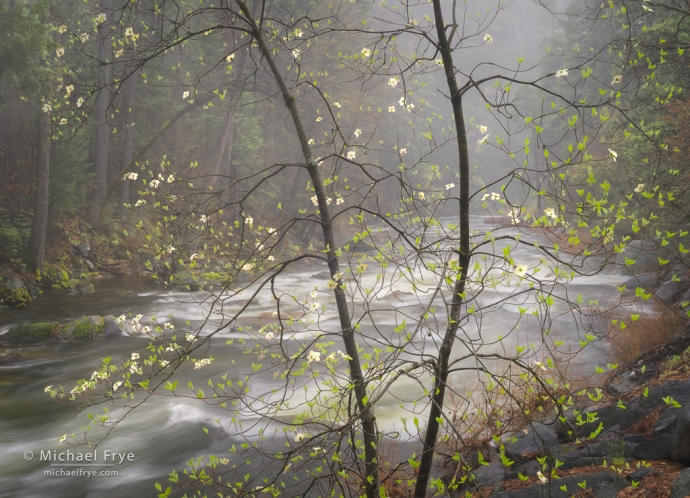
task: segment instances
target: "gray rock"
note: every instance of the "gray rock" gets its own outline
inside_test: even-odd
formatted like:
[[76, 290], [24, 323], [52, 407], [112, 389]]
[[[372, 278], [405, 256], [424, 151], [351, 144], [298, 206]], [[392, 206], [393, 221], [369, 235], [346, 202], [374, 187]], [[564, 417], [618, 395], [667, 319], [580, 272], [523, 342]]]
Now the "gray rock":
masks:
[[329, 280], [331, 279], [331, 275], [329, 271], [321, 271], [321, 272], [314, 274], [312, 274], [310, 278], [312, 279], [325, 280]]
[[27, 359], [24, 354], [17, 350], [7, 350], [4, 354], [0, 356], [0, 365], [6, 365], [10, 364], [19, 363]]
[[86, 259], [84, 259], [84, 262], [89, 270], [93, 272], [95, 270], [95, 266], [90, 260]]
[[120, 336], [122, 335], [126, 336], [131, 335], [118, 322], [116, 318], [112, 315], [108, 315], [104, 317], [104, 333], [105, 337], [114, 336]]
[[[541, 484], [530, 486], [519, 490], [496, 494], [495, 498], [533, 498], [545, 496], [552, 498], [569, 498], [575, 494], [585, 490], [577, 484], [583, 484], [586, 490], [591, 490], [596, 498], [617, 498], [619, 492], [629, 486], [628, 482], [618, 475], [608, 472], [604, 473], [565, 477]], [[562, 491], [561, 487], [565, 487], [566, 491]]]
[[651, 290], [657, 286], [659, 278], [657, 272], [651, 272], [651, 273], [634, 276], [625, 282], [626, 289], [626, 293], [634, 293], [637, 287], [641, 287], [647, 290]]
[[653, 426], [652, 434], [654, 437], [663, 434], [673, 434], [676, 428], [679, 415], [681, 410], [669, 407], [661, 414]]
[[626, 478], [629, 482], [640, 482], [650, 474], [654, 473], [654, 469], [650, 467], [642, 467], [634, 472], [627, 475]]
[[656, 291], [655, 295], [663, 301], [668, 302], [673, 300], [677, 296], [683, 292], [688, 288], [688, 283], [684, 282], [668, 281], [663, 283], [660, 288]]
[[468, 482], [468, 487], [476, 486], [479, 489], [495, 487], [493, 486], [500, 484], [506, 479], [506, 469], [502, 463], [492, 463], [488, 465], [481, 465], [476, 469], [471, 472], [473, 476], [472, 482]]
[[22, 281], [12, 271], [3, 268], [0, 272], [0, 303], [12, 307], [24, 307], [32, 301], [32, 297]]
[[641, 395], [629, 403], [626, 410], [622, 410], [622, 414], [620, 422], [621, 430], [628, 429], [648, 415], [657, 408], [663, 406], [667, 406], [663, 399], [665, 397], [670, 396], [683, 405], [690, 400], [690, 382], [685, 382], [677, 380], [673, 380], [649, 389], [647, 398]]
[[690, 493], [690, 468], [684, 468], [681, 472], [671, 485], [671, 498], [686, 498]]
[[517, 467], [515, 471], [527, 476], [532, 476], [536, 475], [538, 471], [543, 471], [543, 466], [536, 461], [534, 460]]
[[85, 284], [80, 286], [79, 290], [81, 294], [90, 294], [95, 293], [95, 287], [91, 284]]
[[643, 460], [662, 460], [670, 458], [674, 437], [670, 434], [663, 434], [634, 446], [632, 450], [632, 455], [636, 458]]
[[87, 258], [90, 256], [91, 248], [90, 244], [89, 242], [85, 242], [75, 246], [75, 249], [78, 255], [83, 258]]
[[60, 329], [60, 326], [58, 322], [50, 322], [46, 323], [20, 324], [12, 327], [1, 337], [6, 338], [16, 339], [37, 340], [47, 340], [55, 337]]
[[[577, 417], [569, 417], [568, 424], [565, 428], [560, 425], [557, 429], [559, 438], [563, 441], [571, 441], [578, 437], [587, 437], [598, 429], [601, 423], [605, 429], [610, 429], [620, 423], [623, 412], [616, 404], [609, 404], [609, 405], [589, 407], [582, 412], [579, 417], [582, 423], [577, 422]], [[586, 422], [589, 413], [596, 413], [596, 421], [592, 422]]]
[[505, 444], [505, 454], [518, 465], [525, 462], [530, 459], [527, 455], [544, 453], [547, 447], [558, 445], [559, 441], [554, 427], [545, 425], [540, 423], [534, 423], [533, 426], [527, 426], [522, 430], [513, 435], [517, 440]]
[[690, 402], [686, 401], [680, 410], [676, 427], [673, 437], [674, 438], [672, 447], [671, 458], [674, 460], [686, 465], [690, 465]]
[[[663, 254], [666, 255], [666, 251], [662, 251], [658, 245], [651, 241], [634, 240], [627, 244], [623, 252], [618, 254], [616, 264], [621, 267], [624, 267], [624, 271], [629, 272], [634, 275], [646, 274], [659, 269], [659, 264], [658, 257]], [[625, 259], [626, 257], [635, 261], [632, 265], [625, 265]]]
[[227, 305], [231, 305], [243, 307], [248, 304], [250, 305], [255, 305], [257, 306], [261, 304], [257, 298], [254, 298], [248, 303], [248, 300], [231, 300], [226, 303]]
[[73, 321], [61, 328], [58, 334], [58, 338], [65, 340], [82, 340], [101, 339], [107, 336], [118, 335], [122, 334], [120, 327], [116, 324], [116, 319], [112, 316], [105, 317], [94, 315], [92, 316], [86, 316]]
[[595, 457], [603, 457], [624, 458], [632, 455], [632, 450], [634, 446], [622, 439], [612, 438], [593, 445], [589, 447], [589, 455]]

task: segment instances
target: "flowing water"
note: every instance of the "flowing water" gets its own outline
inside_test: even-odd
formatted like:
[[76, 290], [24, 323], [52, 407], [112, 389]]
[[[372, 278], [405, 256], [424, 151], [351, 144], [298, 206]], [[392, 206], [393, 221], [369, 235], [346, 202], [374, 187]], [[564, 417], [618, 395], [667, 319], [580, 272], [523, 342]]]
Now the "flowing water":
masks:
[[[98, 462], [103, 463], [105, 452], [125, 454], [125, 460], [108, 461], [113, 467], [56, 467], [41, 459], [41, 452], [71, 450], [74, 454], [89, 452], [87, 447], [60, 445], [57, 440], [64, 434], [79, 434], [88, 422], [87, 413], [102, 413], [102, 406], [82, 410], [56, 403], [43, 391], [47, 385], [62, 385], [68, 390], [99, 367], [103, 357], [126, 358], [133, 352], [145, 353], [148, 337], [132, 336], [80, 343], [48, 342], [18, 346], [29, 360], [12, 365], [0, 366], [0, 497], [98, 497], [155, 496], [154, 482], [167, 483], [167, 474], [173, 469], [181, 470], [190, 458], [210, 454], [231, 457], [227, 450], [235, 441], [232, 437], [216, 442], [203, 431], [204, 427], [213, 427], [215, 419], [229, 418], [230, 414], [194, 400], [169, 397], [155, 397], [131, 414], [98, 447]], [[97, 293], [71, 297], [57, 292], [39, 297], [26, 309], [0, 313], [0, 334], [14, 324], [25, 322], [58, 321], [62, 323], [87, 315], [118, 315], [128, 313], [156, 316], [161, 321], [174, 321], [179, 327], [201, 325], [205, 316], [205, 306], [198, 304], [204, 293], [172, 293], [161, 287], [120, 279], [99, 279], [94, 281]], [[211, 366], [184, 374], [181, 384], [190, 379], [197, 385], [205, 385], [208, 378], [226, 374], [237, 377], [234, 369], [248, 368], [254, 358], [225, 345], [226, 339], [243, 337], [247, 334], [236, 330], [221, 333], [212, 341], [211, 354], [215, 359]], [[400, 430], [401, 401], [408, 402], [418, 395], [418, 386], [402, 382], [376, 406], [379, 429]], [[600, 275], [578, 278], [566, 286], [568, 294], [581, 294], [585, 300], [606, 299], [626, 277]], [[315, 273], [326, 270], [325, 266], [316, 265], [295, 270], [276, 279], [277, 290], [304, 297], [318, 285], [325, 289], [324, 283], [310, 278]], [[483, 337], [493, 337], [507, 333], [519, 316], [519, 307], [525, 303], [509, 301], [485, 317], [482, 327]], [[393, 327], [400, 323], [400, 315], [408, 306], [411, 316], [421, 310], [415, 296], [402, 294], [400, 303], [396, 300], [377, 314], [378, 325]], [[575, 343], [579, 340], [566, 306], [557, 304], [554, 308], [564, 314], [558, 326], [561, 335]], [[49, 472], [80, 469], [94, 471], [118, 471], [118, 477], [45, 475]], [[536, 264], [540, 257], [534, 248], [524, 245], [512, 252], [513, 259], [521, 263]], [[586, 363], [605, 363], [606, 347], [595, 344], [579, 361]], [[275, 306], [265, 293], [259, 296], [259, 304], [251, 307], [247, 314], [256, 317]], [[333, 305], [321, 319], [321, 329], [338, 331]], [[0, 336], [0, 350], [16, 346]], [[487, 302], [501, 291], [497, 290], [484, 293], [482, 299]], [[270, 386], [274, 379], [268, 372], [261, 382]], [[324, 292], [318, 299], [326, 304], [333, 304]], [[475, 227], [487, 229], [478, 218], [473, 221]], [[396, 290], [408, 290], [401, 284], [396, 284]], [[369, 277], [373, 286], [375, 270]], [[306, 337], [301, 333], [294, 340]], [[333, 349], [343, 349], [339, 343]]]

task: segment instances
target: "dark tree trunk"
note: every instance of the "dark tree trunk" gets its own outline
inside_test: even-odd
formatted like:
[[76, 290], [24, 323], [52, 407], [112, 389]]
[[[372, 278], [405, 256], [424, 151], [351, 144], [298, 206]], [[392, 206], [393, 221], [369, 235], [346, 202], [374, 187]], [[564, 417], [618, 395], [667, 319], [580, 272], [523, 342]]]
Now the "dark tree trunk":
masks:
[[[134, 132], [134, 108], [136, 101], [136, 91], [138, 79], [136, 74], [132, 74], [127, 82], [127, 86], [125, 96], [125, 121], [126, 131], [124, 149], [123, 166], [128, 164], [132, 159], [133, 154]], [[131, 180], [124, 180], [122, 185], [121, 196], [120, 215], [123, 219], [126, 215], [126, 209], [124, 205], [131, 202], [130, 187], [132, 183]], [[119, 179], [115, 177], [115, 182]]]
[[[91, 225], [97, 228], [101, 223], [101, 203], [105, 197], [108, 181], [109, 127], [107, 117], [107, 112], [109, 100], [109, 94], [108, 87], [111, 77], [110, 63], [112, 59], [112, 50], [110, 42], [110, 26], [104, 23], [99, 27], [98, 56], [100, 64], [97, 70], [97, 81], [98, 93], [96, 102], [94, 118], [96, 123], [94, 168], [95, 176], [95, 185], [90, 197], [89, 216]], [[108, 18], [111, 10], [111, 0], [102, 0], [101, 5]]]
[[30, 266], [40, 271], [43, 267], [47, 234], [49, 199], [50, 161], [50, 145], [51, 125], [49, 113], [41, 112], [39, 128], [38, 149], [37, 187], [34, 214], [32, 221], [29, 248]]
[[451, 45], [446, 35], [445, 25], [440, 0], [433, 0], [433, 5], [438, 41], [438, 47], [442, 56], [445, 74], [457, 132], [458, 163], [460, 186], [459, 219], [460, 243], [458, 247], [460, 272], [456, 277], [448, 324], [440, 347], [434, 372], [434, 385], [430, 393], [431, 403], [421, 460], [414, 492], [414, 498], [423, 498], [427, 495], [429, 479], [432, 467], [445, 397], [446, 384], [449, 372], [449, 361], [460, 319], [460, 313], [464, 302], [463, 298], [471, 255], [469, 233], [469, 156], [462, 104], [462, 98], [456, 78]]

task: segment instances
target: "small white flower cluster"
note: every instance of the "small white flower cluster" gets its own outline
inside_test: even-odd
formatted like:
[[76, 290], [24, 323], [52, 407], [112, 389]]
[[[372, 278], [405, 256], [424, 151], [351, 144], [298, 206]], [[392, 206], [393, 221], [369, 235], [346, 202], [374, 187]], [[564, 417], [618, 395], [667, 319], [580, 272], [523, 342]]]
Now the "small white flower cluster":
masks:
[[195, 360], [193, 360], [195, 365], [194, 364], [194, 369], [197, 370], [201, 369], [205, 366], [210, 365], [212, 361], [212, 359], [208, 358], [207, 359]]
[[491, 200], [500, 200], [501, 198], [500, 194], [493, 192], [489, 193], [485, 193], [482, 197], [481, 200], [483, 201], [490, 197]]

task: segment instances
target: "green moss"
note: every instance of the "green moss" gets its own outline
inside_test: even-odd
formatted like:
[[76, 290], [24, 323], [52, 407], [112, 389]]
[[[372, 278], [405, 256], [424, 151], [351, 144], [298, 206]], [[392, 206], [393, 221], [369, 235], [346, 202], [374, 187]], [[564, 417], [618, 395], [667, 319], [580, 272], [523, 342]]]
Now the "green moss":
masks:
[[62, 339], [85, 340], [97, 338], [104, 336], [105, 322], [105, 318], [98, 316], [88, 316], [76, 320], [63, 327], [60, 336]]
[[3, 337], [9, 338], [51, 339], [55, 331], [59, 329], [59, 324], [56, 322], [45, 323], [23, 324], [12, 327]]
[[0, 301], [1, 301], [10, 306], [15, 307], [29, 303], [32, 299], [27, 289], [17, 280], [0, 277]]

